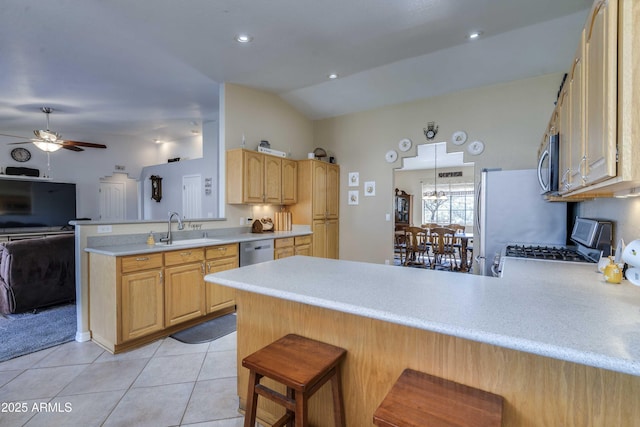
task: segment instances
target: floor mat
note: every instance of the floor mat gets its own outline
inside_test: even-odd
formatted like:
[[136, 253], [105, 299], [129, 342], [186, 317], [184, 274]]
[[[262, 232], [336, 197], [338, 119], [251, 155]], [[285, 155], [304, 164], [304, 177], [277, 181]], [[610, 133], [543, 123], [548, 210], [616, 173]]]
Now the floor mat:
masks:
[[236, 314], [229, 314], [203, 323], [176, 333], [170, 336], [173, 338], [187, 344], [197, 344], [212, 341], [236, 331]]

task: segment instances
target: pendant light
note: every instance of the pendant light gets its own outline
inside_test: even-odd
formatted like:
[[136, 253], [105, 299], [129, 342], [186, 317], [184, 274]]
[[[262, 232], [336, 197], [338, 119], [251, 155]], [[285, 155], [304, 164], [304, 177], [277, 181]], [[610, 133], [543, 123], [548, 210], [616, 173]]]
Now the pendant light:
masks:
[[447, 197], [444, 191], [438, 192], [437, 189], [437, 154], [438, 144], [434, 144], [434, 191], [428, 192], [423, 193], [423, 200], [430, 201], [443, 201], [447, 199]]

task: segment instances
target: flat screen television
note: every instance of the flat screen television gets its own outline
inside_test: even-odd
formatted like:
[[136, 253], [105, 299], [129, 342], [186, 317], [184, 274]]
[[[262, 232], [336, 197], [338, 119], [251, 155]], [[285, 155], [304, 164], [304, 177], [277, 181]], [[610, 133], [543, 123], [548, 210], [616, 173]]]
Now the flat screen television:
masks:
[[72, 183], [60, 183], [56, 182], [0, 179], [0, 228], [8, 229], [13, 228], [60, 227], [68, 226], [68, 222], [76, 218], [76, 186]]

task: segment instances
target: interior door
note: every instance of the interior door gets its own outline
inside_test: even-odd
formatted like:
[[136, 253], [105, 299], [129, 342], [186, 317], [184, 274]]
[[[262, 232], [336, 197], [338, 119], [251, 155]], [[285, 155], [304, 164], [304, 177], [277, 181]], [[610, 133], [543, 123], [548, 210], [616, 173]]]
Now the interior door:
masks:
[[124, 182], [113, 182], [101, 181], [99, 185], [99, 220], [125, 220], [125, 211], [126, 189]]
[[184, 218], [203, 218], [202, 209], [202, 190], [201, 175], [187, 175], [182, 177], [182, 213]]

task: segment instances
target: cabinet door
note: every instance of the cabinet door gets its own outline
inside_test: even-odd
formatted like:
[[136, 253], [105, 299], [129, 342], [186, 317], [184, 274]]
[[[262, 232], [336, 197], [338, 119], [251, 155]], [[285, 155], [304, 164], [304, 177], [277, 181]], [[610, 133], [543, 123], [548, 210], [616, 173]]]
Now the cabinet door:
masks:
[[312, 165], [312, 201], [313, 219], [325, 219], [327, 215], [327, 171], [326, 164], [315, 160]]
[[[207, 282], [206, 283], [206, 308], [208, 314], [235, 305], [235, 289]], [[207, 273], [214, 273], [233, 269], [239, 267], [239, 260], [237, 256], [235, 257], [225, 258], [207, 261]]]
[[570, 119], [570, 99], [568, 93], [568, 82], [563, 88], [558, 101], [558, 115], [559, 113], [557, 128], [559, 135], [559, 177], [560, 181], [559, 186], [559, 193], [563, 194], [570, 190], [571, 160], [571, 156]]
[[313, 237], [312, 244], [312, 255], [316, 257], [326, 257], [326, 221], [324, 219], [313, 221], [312, 226]]
[[584, 95], [583, 64], [584, 30], [581, 42], [573, 64], [569, 79], [570, 112], [570, 135], [571, 143], [570, 178], [569, 180], [572, 191], [584, 185], [583, 179], [586, 169], [584, 154]]
[[281, 204], [282, 190], [282, 165], [281, 158], [264, 154], [264, 203]]
[[160, 330], [164, 329], [164, 296], [162, 278], [162, 269], [144, 271], [121, 275], [121, 342], [141, 337]]
[[311, 256], [311, 245], [309, 244], [305, 244], [303, 245], [299, 245], [295, 246], [294, 253], [294, 255]]
[[602, 0], [596, 3], [586, 29], [584, 74], [585, 78], [585, 121], [586, 182], [588, 184], [597, 182], [607, 178], [616, 176], [617, 112], [617, 1]]
[[167, 268], [165, 270], [166, 279], [165, 290], [165, 326], [168, 327], [195, 318], [205, 315], [205, 297], [203, 273], [205, 268], [203, 262], [194, 263]]
[[327, 194], [326, 193], [327, 200], [326, 204], [327, 214], [328, 218], [337, 218], [339, 214], [339, 168], [337, 165], [327, 164], [326, 180]]
[[326, 258], [339, 259], [339, 225], [338, 219], [332, 219], [326, 221]]
[[243, 178], [243, 203], [264, 203], [264, 157], [261, 153], [248, 151], [243, 151], [243, 167], [244, 171]]
[[282, 182], [281, 203], [286, 205], [289, 204], [295, 204], [297, 201], [297, 162], [294, 160], [286, 159], [282, 159]]
[[280, 259], [293, 256], [294, 254], [294, 248], [292, 245], [291, 247], [287, 247], [283, 248], [275, 249], [274, 254], [274, 259]]

